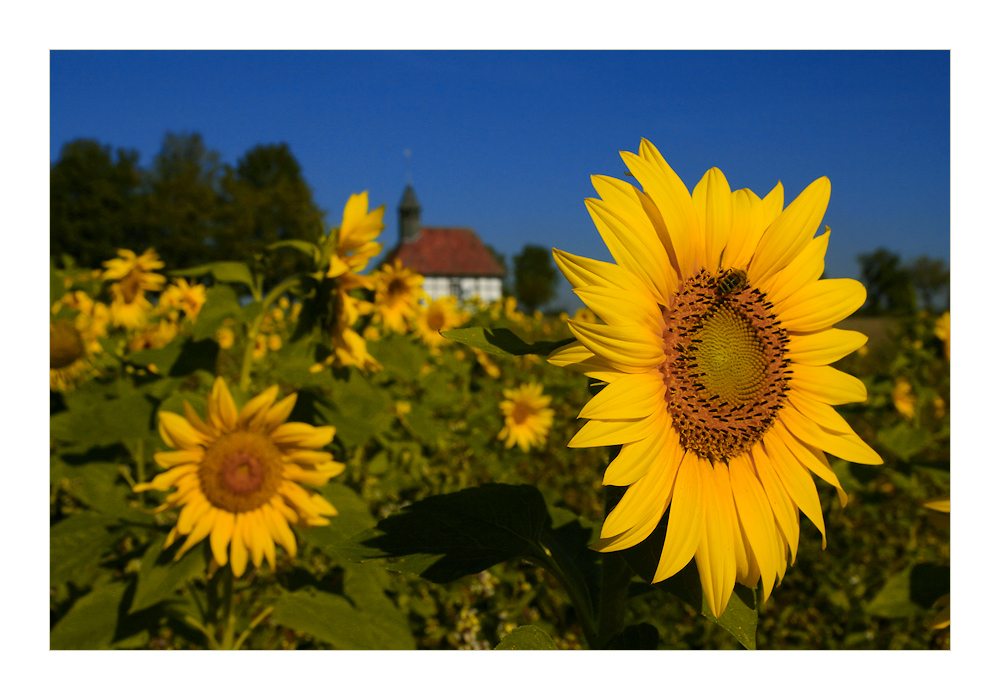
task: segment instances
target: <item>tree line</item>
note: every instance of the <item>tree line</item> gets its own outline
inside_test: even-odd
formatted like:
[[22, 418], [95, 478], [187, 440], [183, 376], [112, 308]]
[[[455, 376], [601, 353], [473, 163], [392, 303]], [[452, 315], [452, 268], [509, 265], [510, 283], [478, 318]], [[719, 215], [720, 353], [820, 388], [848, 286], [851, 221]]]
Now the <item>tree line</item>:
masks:
[[260, 145], [250, 149], [234, 166], [222, 163], [217, 152], [207, 147], [199, 134], [167, 134], [149, 169], [140, 168], [138, 151], [103, 145], [92, 139], [78, 139], [64, 145], [50, 172], [50, 253], [57, 261], [68, 255], [80, 266], [98, 268], [122, 247], [140, 251], [153, 246], [177, 269], [219, 260], [261, 261], [265, 255], [276, 255], [276, 277], [291, 274], [300, 263], [291, 251], [268, 251], [269, 244], [292, 237], [316, 242], [324, 231], [324, 214], [314, 202], [312, 191], [301, 175], [301, 167], [285, 143]]

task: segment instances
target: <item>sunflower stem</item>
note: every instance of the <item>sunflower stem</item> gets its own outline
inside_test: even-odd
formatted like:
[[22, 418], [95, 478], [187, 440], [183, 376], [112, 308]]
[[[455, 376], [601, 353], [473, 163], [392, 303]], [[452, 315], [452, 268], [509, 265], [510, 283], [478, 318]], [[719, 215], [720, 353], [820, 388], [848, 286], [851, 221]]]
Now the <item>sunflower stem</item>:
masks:
[[623, 555], [617, 551], [602, 555], [601, 593], [598, 616], [597, 648], [605, 649], [613, 638], [623, 630], [628, 585], [632, 577], [632, 572]]
[[277, 300], [280, 295], [299, 282], [302, 275], [294, 275], [281, 282], [270, 291], [263, 301], [261, 310], [252, 323], [248, 332], [247, 341], [242, 362], [239, 387], [244, 391], [250, 390], [250, 373], [253, 361], [253, 354], [256, 344], [256, 340], [265, 316], [270, 308]]
[[224, 568], [223, 579], [224, 590], [223, 597], [223, 631], [222, 640], [220, 645], [222, 649], [231, 650], [235, 648], [233, 644], [235, 632], [235, 615], [232, 610], [234, 579], [231, 567], [228, 566]]

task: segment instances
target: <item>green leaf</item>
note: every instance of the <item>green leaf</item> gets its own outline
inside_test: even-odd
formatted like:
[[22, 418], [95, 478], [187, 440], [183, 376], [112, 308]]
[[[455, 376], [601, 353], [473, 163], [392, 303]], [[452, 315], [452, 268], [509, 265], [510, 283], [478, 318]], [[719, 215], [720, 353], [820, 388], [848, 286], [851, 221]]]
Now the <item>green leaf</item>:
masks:
[[231, 261], [222, 261], [169, 272], [172, 277], [200, 277], [210, 273], [217, 282], [242, 284], [248, 287], [251, 293], [255, 293], [256, 285], [252, 273], [245, 263]]
[[447, 338], [470, 346], [494, 355], [504, 356], [533, 354], [546, 356], [554, 350], [558, 348], [573, 342], [572, 338], [554, 342], [539, 342], [528, 344], [511, 331], [504, 328], [493, 329], [480, 327], [473, 327], [443, 331], [441, 335]]
[[163, 376], [181, 377], [186, 376], [198, 370], [202, 370], [214, 373], [220, 345], [214, 339], [206, 338], [201, 340], [186, 339], [183, 343], [173, 342], [160, 349], [148, 349], [133, 353], [128, 356], [128, 362], [145, 367], [153, 363], [156, 367], [157, 373]]
[[50, 420], [50, 437], [55, 440], [77, 443], [82, 446], [115, 444], [120, 441], [136, 440], [148, 437], [151, 429], [151, 418], [155, 403], [139, 391], [130, 391], [119, 398], [91, 402], [85, 405], [70, 404], [70, 410], [52, 416]]
[[284, 592], [274, 605], [272, 620], [278, 624], [307, 634], [341, 649], [415, 649], [415, 644], [405, 619], [387, 598], [384, 603], [392, 608], [378, 606], [373, 611], [370, 599], [365, 601], [369, 605], [356, 607], [345, 597], [331, 593], [318, 591], [309, 586], [290, 592]]
[[120, 534], [109, 529], [119, 523], [118, 519], [101, 514], [88, 512], [82, 512], [68, 517], [52, 526], [50, 530], [50, 586], [70, 581], [82, 584], [89, 583], [98, 572], [101, 559], [110, 552], [120, 538]]
[[269, 245], [268, 249], [274, 250], [279, 248], [286, 247], [297, 250], [311, 257], [314, 263], [318, 263], [321, 257], [321, 251], [315, 244], [305, 241], [297, 239], [291, 239], [276, 242]]
[[206, 570], [204, 547], [195, 547], [195, 551], [188, 552], [177, 562], [173, 562], [173, 555], [162, 548], [167, 536], [162, 535], [151, 541], [141, 561], [136, 592], [129, 609], [129, 613], [149, 607], [172, 596], [176, 590], [188, 581]]
[[494, 649], [498, 650], [553, 650], [558, 649], [551, 637], [539, 627], [530, 624], [520, 626], [504, 636]]
[[397, 571], [415, 573], [435, 583], [446, 583], [481, 571], [509, 559], [537, 555], [542, 552], [540, 539], [550, 520], [543, 497], [535, 487], [526, 485], [486, 484], [453, 493], [426, 498], [379, 522], [375, 528], [365, 531], [336, 547], [337, 553], [353, 561], [382, 560], [385, 567]]
[[63, 297], [67, 290], [63, 280], [66, 275], [63, 271], [57, 269], [50, 258], [50, 307]]
[[206, 300], [193, 326], [192, 337], [195, 341], [214, 337], [217, 330], [226, 318], [235, 317], [240, 311], [240, 307], [235, 289], [227, 285], [219, 284], [206, 289]]
[[[152, 516], [138, 509], [129, 507], [127, 501], [132, 495], [131, 489], [124, 483], [119, 470], [120, 464], [109, 462], [89, 462], [79, 466], [64, 465], [60, 473], [65, 480], [68, 492], [93, 510], [103, 514], [124, 520], [132, 520], [142, 522], [152, 522]], [[53, 462], [57, 459], [54, 455]]]
[[388, 429], [394, 416], [390, 408], [386, 393], [378, 390], [360, 373], [351, 371], [348, 375], [347, 381], [333, 383], [332, 402], [316, 401], [316, 410], [325, 423], [336, 427], [337, 436], [346, 446], [360, 444]]
[[889, 578], [884, 586], [874, 598], [865, 605], [866, 613], [874, 616], [892, 618], [902, 618], [922, 614], [931, 608], [936, 600], [950, 591], [950, 567], [921, 563], [909, 567]]
[[[757, 620], [758, 616], [754, 591], [737, 583], [726, 608], [720, 618], [715, 618], [703, 593], [696, 564], [693, 559], [684, 569], [664, 581], [653, 584], [654, 588], [667, 591], [684, 601], [696, 611], [725, 629], [731, 634], [747, 649], [755, 649]], [[669, 514], [669, 509], [650, 536], [638, 545], [622, 552], [626, 560], [634, 571], [647, 582], [651, 582], [663, 548]]]
[[118, 626], [118, 612], [128, 585], [120, 580], [96, 586], [92, 591], [75, 602], [72, 608], [56, 624], [50, 632], [50, 648], [67, 650], [100, 649], [110, 648]]
[[336, 483], [330, 483], [316, 490], [337, 509], [338, 514], [330, 518], [330, 525], [314, 527], [297, 530], [303, 540], [319, 548], [333, 548], [337, 544], [373, 526], [376, 522], [370, 511], [366, 502], [353, 490], [344, 484]]
[[877, 434], [877, 439], [879, 443], [904, 461], [908, 461], [932, 443], [932, 438], [927, 430], [914, 427], [905, 422], [898, 422], [890, 428], [880, 429]]

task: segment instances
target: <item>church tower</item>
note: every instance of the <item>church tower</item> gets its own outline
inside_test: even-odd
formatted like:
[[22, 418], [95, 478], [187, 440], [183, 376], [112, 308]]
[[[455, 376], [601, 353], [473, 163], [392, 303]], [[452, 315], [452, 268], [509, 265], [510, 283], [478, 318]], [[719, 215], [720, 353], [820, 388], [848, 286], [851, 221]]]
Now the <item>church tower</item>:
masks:
[[399, 241], [400, 245], [411, 242], [419, 235], [421, 227], [420, 213], [421, 209], [412, 186], [408, 184], [407, 185], [398, 209], [399, 219]]

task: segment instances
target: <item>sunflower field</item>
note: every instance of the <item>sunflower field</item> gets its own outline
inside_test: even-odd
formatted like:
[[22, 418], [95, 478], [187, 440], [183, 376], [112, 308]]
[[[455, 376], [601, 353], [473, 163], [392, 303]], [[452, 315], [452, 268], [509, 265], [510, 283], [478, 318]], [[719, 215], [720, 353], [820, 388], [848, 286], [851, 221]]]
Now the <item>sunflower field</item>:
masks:
[[[840, 291], [819, 278], [829, 232], [814, 239], [822, 182], [789, 204], [732, 193], [713, 171], [672, 214], [657, 188], [666, 180], [646, 142], [629, 167], [653, 199], [595, 180], [602, 199], [587, 202], [618, 266], [556, 252], [557, 262], [585, 304], [572, 315], [525, 314], [511, 297], [492, 302], [424, 297], [420, 275], [397, 264], [376, 265], [384, 208], [370, 209], [366, 193], [349, 198], [341, 222], [321, 243], [282, 241], [312, 268], [267, 287], [261, 271], [236, 260], [175, 270], [166, 251], [122, 251], [99, 270], [78, 269], [69, 258], [51, 264], [50, 337], [50, 642], [52, 649], [949, 649], [949, 316], [927, 313], [896, 319], [845, 319], [862, 302], [822, 303], [838, 320], [797, 327], [795, 293], [783, 308], [775, 277], [791, 288], [799, 265], [818, 257], [800, 288]], [[696, 206], [721, 230], [712, 207], [732, 197], [731, 231], [705, 245], [719, 263], [683, 280], [686, 253], [678, 235], [658, 250], [668, 279], [646, 279], [650, 264], [632, 253], [645, 234], [635, 202], [660, 206], [647, 229], [679, 231], [674, 215]], [[820, 382], [819, 397], [850, 385], [853, 399], [814, 401], [802, 387], [807, 340], [837, 338], [848, 344], [862, 341], [815, 369], [858, 379]], [[741, 370], [740, 340], [749, 334], [752, 348], [781, 347], [784, 354]], [[796, 438], [779, 402], [758, 386], [774, 386], [809, 418]], [[769, 234], [790, 223], [805, 231], [769, 264]], [[736, 373], [757, 383], [728, 385], [715, 359], [736, 342]], [[647, 357], [637, 335], [614, 330], [646, 323], [666, 349]], [[660, 367], [692, 371], [690, 384], [668, 385], [666, 408]], [[759, 240], [737, 231], [742, 195]], [[637, 290], [672, 288], [675, 293], [646, 305]], [[721, 418], [729, 391], [750, 393]], [[694, 492], [702, 494], [697, 517], [684, 515]]]

